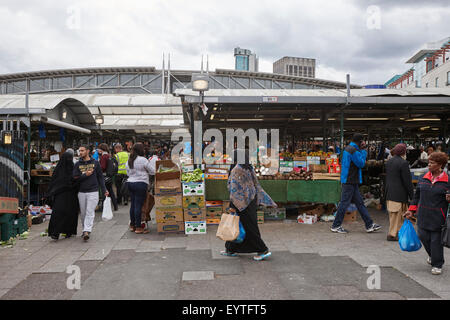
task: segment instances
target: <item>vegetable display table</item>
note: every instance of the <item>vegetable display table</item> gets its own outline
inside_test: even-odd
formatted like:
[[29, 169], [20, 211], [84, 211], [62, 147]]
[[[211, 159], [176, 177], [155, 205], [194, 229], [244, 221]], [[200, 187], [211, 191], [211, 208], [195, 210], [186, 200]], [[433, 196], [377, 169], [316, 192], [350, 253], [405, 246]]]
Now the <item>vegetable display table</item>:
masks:
[[[264, 190], [268, 193], [275, 202], [306, 202], [329, 203], [335, 203], [339, 202], [341, 193], [341, 186], [340, 181], [326, 180], [307, 181], [303, 180], [259, 180], [260, 184]], [[205, 182], [206, 196], [206, 200], [212, 201], [215, 200], [229, 200], [229, 193], [227, 189], [227, 180], [222, 180], [206, 179]]]

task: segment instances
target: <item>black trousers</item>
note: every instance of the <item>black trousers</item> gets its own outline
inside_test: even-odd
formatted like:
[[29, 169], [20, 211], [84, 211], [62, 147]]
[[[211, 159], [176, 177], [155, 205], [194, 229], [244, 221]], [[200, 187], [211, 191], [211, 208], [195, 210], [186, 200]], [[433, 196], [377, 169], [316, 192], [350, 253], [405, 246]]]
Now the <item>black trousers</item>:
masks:
[[263, 253], [269, 250], [268, 249], [261, 237], [257, 221], [257, 210], [256, 197], [249, 205], [246, 209], [239, 213], [240, 220], [246, 232], [246, 236], [243, 242], [239, 244], [228, 241], [224, 244], [228, 252], [239, 253]]
[[442, 268], [444, 261], [444, 248], [441, 242], [441, 231], [431, 231], [423, 229], [418, 226], [418, 236], [424, 247], [426, 251], [431, 258], [431, 264], [433, 267]]
[[114, 191], [112, 187], [113, 186], [113, 182], [111, 180], [109, 183], [105, 182], [105, 186], [107, 190], [109, 193], [109, 195], [111, 198], [112, 203], [114, 210], [118, 210], [118, 206], [116, 197]]
[[115, 183], [117, 191], [117, 202], [118, 204], [122, 204], [123, 203], [121, 202], [128, 203], [128, 197], [125, 197], [125, 195], [122, 195], [121, 189], [122, 189], [123, 182], [127, 177], [127, 175], [121, 174], [117, 174], [115, 177]]

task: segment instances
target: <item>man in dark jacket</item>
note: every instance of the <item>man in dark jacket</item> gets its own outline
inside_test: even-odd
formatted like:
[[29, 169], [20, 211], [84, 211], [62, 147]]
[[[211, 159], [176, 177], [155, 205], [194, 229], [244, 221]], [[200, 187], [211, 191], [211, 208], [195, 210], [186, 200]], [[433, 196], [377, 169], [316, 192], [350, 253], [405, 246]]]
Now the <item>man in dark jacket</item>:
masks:
[[369, 233], [379, 230], [382, 227], [373, 222], [365, 206], [359, 190], [359, 184], [362, 184], [362, 173], [361, 169], [364, 168], [367, 156], [367, 152], [364, 150], [366, 146], [363, 140], [363, 136], [357, 132], [353, 137], [352, 141], [345, 149], [343, 153], [342, 160], [341, 180], [342, 186], [341, 199], [331, 231], [337, 233], [347, 233], [349, 232], [342, 227], [342, 224], [346, 210], [352, 202], [355, 204], [365, 224], [366, 230]]
[[83, 232], [82, 236], [85, 241], [89, 239], [92, 229], [95, 216], [95, 209], [99, 200], [99, 188], [101, 188], [102, 192], [106, 197], [110, 194], [106, 190], [102, 171], [99, 162], [89, 156], [89, 149], [86, 145], [79, 148], [80, 160], [75, 164], [73, 172], [74, 179], [79, 183], [79, 190], [78, 197], [80, 204], [80, 215], [83, 228]]
[[393, 156], [386, 164], [386, 200], [387, 210], [389, 214], [390, 225], [387, 237], [387, 241], [398, 241], [398, 233], [403, 223], [403, 216], [408, 209], [408, 200], [412, 200], [414, 195], [414, 190], [408, 161], [406, 161], [406, 144], [397, 144], [392, 151]]

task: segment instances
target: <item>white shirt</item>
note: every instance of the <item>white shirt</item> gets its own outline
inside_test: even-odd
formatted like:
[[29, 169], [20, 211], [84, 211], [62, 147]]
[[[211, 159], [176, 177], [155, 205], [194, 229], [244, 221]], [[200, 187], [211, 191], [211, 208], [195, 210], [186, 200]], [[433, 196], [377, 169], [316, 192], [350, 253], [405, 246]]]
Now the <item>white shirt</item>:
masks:
[[428, 159], [428, 155], [427, 152], [423, 151], [420, 156], [420, 160], [426, 160]]
[[155, 155], [153, 155], [153, 156], [149, 158], [149, 161], [154, 172], [156, 172], [156, 162], [161, 160], [159, 158], [159, 157]]
[[128, 178], [127, 182], [143, 182], [147, 184], [148, 186], [149, 182], [149, 175], [154, 175], [155, 171], [152, 167], [149, 161], [144, 157], [138, 156], [135, 160], [133, 164], [133, 169], [129, 168], [128, 163], [127, 161], [126, 166], [126, 167]]

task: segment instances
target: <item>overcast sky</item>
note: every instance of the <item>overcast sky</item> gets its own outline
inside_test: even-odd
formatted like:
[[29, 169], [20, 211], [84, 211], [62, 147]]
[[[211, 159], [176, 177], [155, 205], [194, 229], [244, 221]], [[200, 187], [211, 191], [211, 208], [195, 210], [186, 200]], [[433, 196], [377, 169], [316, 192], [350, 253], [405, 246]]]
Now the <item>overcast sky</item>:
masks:
[[410, 66], [404, 63], [427, 42], [433, 42], [450, 36], [450, 7], [447, 1], [395, 1], [391, 0], [365, 1], [226, 0], [126, 0], [38, 0], [0, 0], [0, 74], [68, 68], [123, 66], [153, 66], [161, 69], [163, 52], [171, 54], [171, 69], [200, 70], [201, 55], [208, 55], [210, 70], [217, 68], [234, 69], [233, 49], [238, 46], [251, 50], [257, 54], [260, 64], [259, 72], [272, 72], [272, 63], [284, 56], [316, 58], [316, 78], [345, 82], [345, 74], [351, 73], [351, 83], [364, 84], [384, 83], [394, 75], [406, 71]]

